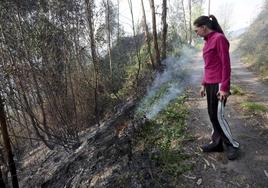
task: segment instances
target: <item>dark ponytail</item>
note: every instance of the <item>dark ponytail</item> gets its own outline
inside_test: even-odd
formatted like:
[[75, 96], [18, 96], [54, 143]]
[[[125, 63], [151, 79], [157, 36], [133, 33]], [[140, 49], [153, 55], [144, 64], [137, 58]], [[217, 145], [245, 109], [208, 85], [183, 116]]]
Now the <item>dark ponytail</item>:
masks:
[[217, 20], [215, 16], [214, 15], [211, 15], [207, 16], [201, 16], [197, 18], [194, 22], [194, 25], [198, 27], [205, 25], [210, 29], [217, 32], [224, 34], [224, 33]]

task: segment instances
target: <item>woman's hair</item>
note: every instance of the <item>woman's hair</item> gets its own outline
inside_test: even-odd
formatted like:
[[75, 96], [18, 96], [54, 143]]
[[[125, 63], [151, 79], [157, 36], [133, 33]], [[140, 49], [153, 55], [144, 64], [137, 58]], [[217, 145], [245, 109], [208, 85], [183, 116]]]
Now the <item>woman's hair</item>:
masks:
[[206, 26], [210, 29], [220, 33], [224, 34], [224, 33], [217, 20], [215, 16], [214, 15], [210, 15], [208, 16], [201, 16], [197, 18], [194, 22], [194, 25], [198, 27], [205, 25]]

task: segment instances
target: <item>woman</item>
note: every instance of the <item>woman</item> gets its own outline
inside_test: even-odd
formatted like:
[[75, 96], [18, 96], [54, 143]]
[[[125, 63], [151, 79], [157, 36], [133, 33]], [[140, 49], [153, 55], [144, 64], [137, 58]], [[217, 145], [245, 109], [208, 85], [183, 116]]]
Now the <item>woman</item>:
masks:
[[203, 152], [220, 152], [225, 149], [227, 152], [227, 156], [229, 160], [233, 160], [237, 158], [238, 154], [239, 143], [233, 139], [227, 122], [224, 118], [224, 107], [226, 103], [228, 97], [230, 93], [230, 76], [231, 70], [229, 52], [229, 43], [224, 34], [215, 16], [211, 15], [209, 16], [201, 16], [194, 21], [195, 31], [199, 36], [204, 38], [205, 42], [203, 49], [204, 67], [204, 74], [200, 92], [201, 97], [207, 96], [208, 112], [213, 128], [211, 139], [211, 143], [201, 146]]

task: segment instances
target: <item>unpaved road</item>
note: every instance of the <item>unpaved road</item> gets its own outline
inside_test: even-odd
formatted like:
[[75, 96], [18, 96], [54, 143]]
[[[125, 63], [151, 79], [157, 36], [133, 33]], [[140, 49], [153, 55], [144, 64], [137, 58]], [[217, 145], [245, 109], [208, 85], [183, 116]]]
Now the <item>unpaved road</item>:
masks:
[[200, 152], [199, 146], [209, 141], [211, 131], [209, 117], [208, 119], [206, 99], [199, 97], [198, 93], [200, 86], [200, 82], [203, 69], [203, 64], [201, 55], [199, 54], [192, 66], [193, 83], [190, 92], [190, 97], [188, 102], [191, 108], [188, 123], [188, 132], [194, 136], [194, 141], [188, 144], [190, 154], [193, 156], [192, 162], [196, 164], [193, 171], [184, 174], [185, 180], [185, 187], [217, 187], [221, 188], [246, 187], [261, 188], [268, 187], [268, 130], [267, 113], [261, 116], [250, 114], [245, 114], [241, 109], [240, 103], [247, 100], [268, 105], [268, 86], [260, 82], [256, 75], [248, 70], [240, 61], [239, 57], [231, 53], [232, 69], [232, 84], [239, 85], [247, 95], [241, 96], [233, 95], [229, 97], [226, 109], [225, 116], [229, 123], [234, 137], [238, 140], [241, 145], [240, 150], [240, 155], [238, 159], [234, 161], [229, 161], [224, 153], [213, 153], [209, 154]]

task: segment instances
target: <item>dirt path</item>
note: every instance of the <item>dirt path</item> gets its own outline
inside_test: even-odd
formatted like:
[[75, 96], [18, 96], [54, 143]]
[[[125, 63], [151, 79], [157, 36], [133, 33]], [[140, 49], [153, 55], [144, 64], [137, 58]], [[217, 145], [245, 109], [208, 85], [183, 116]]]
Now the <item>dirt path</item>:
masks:
[[189, 123], [189, 132], [194, 135], [195, 141], [189, 144], [189, 148], [191, 148], [191, 152], [196, 163], [196, 168], [190, 173], [184, 175], [185, 179], [187, 179], [189, 187], [219, 187], [223, 188], [228, 187], [259, 187], [261, 188], [268, 187], [268, 125], [267, 118], [253, 115], [246, 115], [241, 112], [240, 103], [245, 100], [249, 100], [253, 102], [268, 104], [268, 86], [261, 83], [255, 75], [251, 72], [240, 62], [238, 56], [231, 54], [232, 66], [232, 83], [241, 87], [247, 94], [244, 96], [231, 95], [227, 104], [225, 115], [230, 125], [233, 135], [241, 144], [240, 151], [240, 155], [238, 159], [234, 161], [228, 161], [228, 160], [224, 153], [205, 154], [200, 151], [199, 146], [210, 141], [209, 140], [211, 131], [209, 118], [208, 118], [205, 98], [200, 98], [198, 94], [203, 66], [202, 59], [199, 55], [193, 65], [193, 70], [192, 74], [194, 75], [192, 89], [190, 92], [189, 104], [191, 108]]

